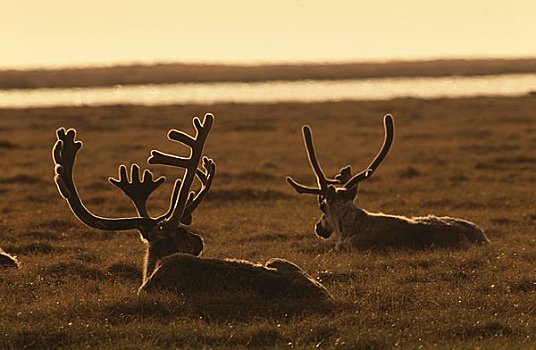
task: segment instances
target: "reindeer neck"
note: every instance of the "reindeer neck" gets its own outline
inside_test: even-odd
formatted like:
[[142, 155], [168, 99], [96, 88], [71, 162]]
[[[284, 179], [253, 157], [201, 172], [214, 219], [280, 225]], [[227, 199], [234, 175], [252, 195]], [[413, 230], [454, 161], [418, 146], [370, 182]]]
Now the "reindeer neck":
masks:
[[143, 273], [143, 281], [145, 282], [147, 278], [151, 276], [155, 269], [159, 260], [165, 256], [161, 256], [159, 247], [148, 243], [147, 244], [144, 260]]
[[345, 202], [333, 207], [331, 211], [332, 223], [338, 236], [342, 238], [346, 236], [352, 235], [368, 226], [368, 212], [358, 207], [352, 202]]
[[142, 278], [144, 283], [154, 270], [155, 264], [155, 262], [151, 261], [150, 257], [151, 257], [150, 249], [150, 245], [147, 243], [143, 264], [143, 274]]

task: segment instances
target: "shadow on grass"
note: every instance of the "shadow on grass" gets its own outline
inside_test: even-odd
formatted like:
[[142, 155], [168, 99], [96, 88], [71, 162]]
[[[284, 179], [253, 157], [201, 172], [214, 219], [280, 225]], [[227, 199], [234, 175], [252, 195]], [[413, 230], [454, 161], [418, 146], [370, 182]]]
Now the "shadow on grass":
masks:
[[201, 297], [189, 301], [190, 308], [190, 312], [197, 316], [210, 321], [245, 321], [260, 317], [281, 321], [290, 320], [298, 316], [315, 314], [326, 315], [333, 312], [334, 302], [309, 299], [263, 299], [247, 293], [238, 293], [209, 297]]
[[159, 322], [165, 323], [170, 321], [175, 318], [183, 316], [188, 312], [184, 304], [184, 301], [179, 298], [174, 302], [165, 301], [148, 298], [138, 298], [136, 299], [131, 299], [114, 302], [103, 307], [101, 313], [105, 315], [110, 324], [122, 324], [134, 321], [134, 320], [149, 319]]
[[298, 316], [315, 314], [326, 315], [335, 312], [336, 306], [335, 302], [306, 299], [265, 299], [245, 292], [237, 293], [223, 293], [219, 295], [191, 297], [187, 298], [163, 292], [158, 294], [148, 295], [140, 295], [139, 299], [122, 301], [106, 306], [103, 312], [111, 323], [128, 322], [135, 319], [144, 319], [149, 318], [158, 322], [167, 323], [174, 319], [186, 317], [203, 320], [207, 322], [226, 322], [235, 321], [244, 322], [259, 318], [275, 320], [282, 322], [289, 321]]

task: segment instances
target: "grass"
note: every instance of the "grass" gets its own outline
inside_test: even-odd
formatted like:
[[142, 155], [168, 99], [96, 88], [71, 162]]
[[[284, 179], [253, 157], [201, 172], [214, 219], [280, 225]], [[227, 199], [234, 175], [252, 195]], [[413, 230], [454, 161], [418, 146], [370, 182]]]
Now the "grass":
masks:
[[[536, 133], [534, 97], [418, 100], [411, 99], [371, 102], [243, 105], [125, 106], [0, 110], [0, 155], [4, 164], [0, 179], [0, 244], [6, 251], [17, 255], [22, 264], [21, 270], [5, 269], [0, 276], [0, 342], [2, 349], [97, 348], [101, 349], [228, 348], [324, 348], [351, 349], [438, 348], [530, 349], [536, 347], [536, 263], [535, 208]], [[331, 304], [299, 303], [286, 300], [262, 301], [242, 295], [223, 295], [186, 300], [166, 293], [138, 296], [143, 248], [136, 232], [104, 232], [88, 228], [75, 219], [53, 185], [50, 150], [57, 126], [75, 127], [84, 145], [77, 160], [76, 177], [82, 198], [96, 214], [115, 217], [135, 214], [130, 202], [108, 183], [106, 177], [116, 175], [118, 164], [136, 162], [144, 165], [151, 148], [177, 153], [176, 145], [164, 139], [168, 128], [191, 129], [191, 117], [211, 111], [217, 117], [205, 151], [219, 165], [212, 191], [194, 215], [193, 228], [205, 237], [204, 257], [231, 257], [263, 262], [272, 257], [288, 258], [322, 281], [335, 297]], [[437, 214], [462, 217], [478, 223], [488, 234], [493, 244], [460, 250], [333, 252], [334, 241], [315, 238], [312, 228], [319, 215], [314, 198], [296, 195], [284, 181], [285, 174], [309, 183], [314, 179], [307, 163], [300, 135], [301, 124], [311, 124], [320, 161], [329, 175], [350, 162], [356, 169], [366, 166], [381, 144], [383, 133], [381, 118], [387, 111], [395, 116], [396, 132], [393, 148], [373, 179], [362, 184], [358, 204], [369, 210], [409, 215]], [[150, 198], [149, 212], [156, 216], [166, 210], [172, 180]], [[178, 175], [171, 169], [151, 165], [154, 173], [173, 179]]]
[[461, 59], [416, 61], [399, 61], [372, 63], [292, 64], [254, 65], [249, 66], [204, 64], [168, 64], [73, 68], [65, 69], [0, 70], [0, 89], [21, 89], [106, 86], [137, 84], [153, 84], [223, 82], [254, 82], [274, 80], [288, 81], [310, 79], [320, 80], [333, 79], [353, 79], [395, 77], [414, 77], [418, 76], [431, 77], [459, 75], [466, 76], [502, 74], [536, 73], [536, 58], [525, 58], [523, 59], [483, 59], [465, 60]]

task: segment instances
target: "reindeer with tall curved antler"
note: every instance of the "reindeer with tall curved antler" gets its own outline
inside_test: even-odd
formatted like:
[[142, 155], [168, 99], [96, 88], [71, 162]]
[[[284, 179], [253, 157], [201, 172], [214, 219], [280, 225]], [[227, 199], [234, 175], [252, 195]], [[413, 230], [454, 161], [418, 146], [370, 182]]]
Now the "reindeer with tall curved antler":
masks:
[[351, 166], [346, 166], [333, 178], [326, 177], [316, 157], [311, 130], [307, 125], [302, 128], [303, 136], [309, 161], [317, 180], [317, 187], [310, 187], [299, 184], [290, 177], [286, 178], [290, 186], [298, 193], [317, 195], [322, 216], [315, 228], [317, 235], [323, 238], [328, 238], [334, 233], [337, 239], [335, 250], [352, 250], [352, 248], [372, 248], [405, 247], [421, 248], [439, 246], [457, 246], [464, 242], [481, 243], [490, 243], [485, 234], [476, 224], [462, 219], [429, 215], [424, 217], [408, 217], [378, 213], [371, 213], [354, 205], [354, 201], [357, 196], [359, 183], [371, 177], [388, 153], [394, 138], [394, 124], [392, 115], [384, 116], [385, 138], [381, 149], [374, 159], [366, 169], [352, 176]]
[[[166, 165], [185, 169], [182, 179], [175, 181], [168, 212], [156, 218], [150, 217], [146, 208], [146, 202], [151, 193], [165, 181], [163, 177], [153, 180], [153, 174], [146, 169], [141, 180], [139, 165], [132, 165], [129, 176], [126, 165], [121, 165], [119, 169], [119, 179], [110, 178], [109, 181], [123, 191], [132, 201], [138, 213], [138, 217], [113, 219], [95, 216], [82, 203], [73, 180], [73, 169], [76, 156], [82, 145], [81, 141], [75, 141], [76, 132], [72, 129], [67, 130], [60, 128], [57, 132], [57, 140], [53, 148], [53, 157], [55, 165], [55, 182], [60, 193], [67, 201], [74, 215], [88, 226], [103, 230], [138, 230], [147, 246], [143, 271], [143, 281], [139, 291], [170, 290], [186, 295], [193, 295], [203, 293], [214, 294], [226, 291], [246, 290], [268, 297], [313, 297], [326, 298], [330, 296], [325, 288], [292, 263], [282, 259], [271, 259], [264, 265], [238, 260], [203, 259], [198, 257], [203, 249], [203, 239], [186, 228], [192, 222], [192, 213], [202, 201], [210, 188], [215, 174], [216, 168], [214, 161], [202, 155], [205, 142], [214, 122], [213, 114], [206, 114], [203, 123], [196, 117], [193, 122], [197, 135], [193, 137], [181, 131], [171, 130], [168, 134], [169, 139], [183, 144], [191, 148], [190, 156], [186, 158], [154, 151], [148, 159], [148, 163]], [[201, 189], [197, 192], [190, 192], [190, 188], [196, 176], [201, 183]], [[203, 169], [197, 169], [202, 157]]]

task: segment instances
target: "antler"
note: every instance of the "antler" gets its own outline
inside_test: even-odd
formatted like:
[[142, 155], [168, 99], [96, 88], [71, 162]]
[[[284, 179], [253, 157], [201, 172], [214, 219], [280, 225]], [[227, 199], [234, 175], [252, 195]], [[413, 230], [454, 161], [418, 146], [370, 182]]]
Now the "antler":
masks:
[[136, 164], [132, 164], [130, 171], [130, 182], [127, 173], [127, 168], [124, 164], [119, 167], [119, 180], [111, 177], [107, 180], [120, 189], [126, 195], [131, 199], [135, 206], [138, 213], [141, 217], [150, 218], [146, 208], [146, 203], [148, 198], [152, 192], [165, 182], [165, 177], [160, 177], [153, 181], [153, 175], [151, 171], [147, 170], [143, 171], [143, 179], [140, 180], [140, 167]]
[[381, 149], [369, 166], [366, 169], [352, 177], [351, 174], [351, 167], [349, 166], [342, 168], [338, 175], [334, 179], [326, 178], [316, 158], [312, 134], [310, 127], [306, 125], [302, 129], [305, 146], [309, 161], [317, 180], [318, 187], [312, 187], [301, 185], [289, 176], [286, 177], [287, 182], [297, 193], [314, 194], [318, 195], [320, 201], [327, 190], [329, 184], [344, 184], [345, 189], [350, 189], [356, 186], [360, 182], [370, 177], [386, 156], [392, 144], [394, 136], [394, 126], [393, 117], [388, 113], [384, 118], [385, 138]]
[[197, 169], [196, 173], [198, 177], [202, 184], [202, 186], [195, 196], [189, 199], [185, 210], [181, 222], [187, 225], [191, 224], [192, 218], [192, 213], [198, 206], [204, 198], [210, 189], [212, 184], [213, 179], [216, 171], [216, 165], [213, 160], [203, 156], [203, 167], [205, 170], [204, 172], [198, 169]]
[[302, 129], [303, 136], [307, 154], [310, 164], [313, 170], [317, 180], [318, 187], [311, 187], [302, 185], [298, 183], [293, 179], [289, 176], [285, 177], [290, 186], [294, 188], [296, 192], [300, 193], [322, 195], [327, 191], [328, 184], [338, 184], [339, 182], [333, 179], [329, 179], [325, 177], [324, 173], [317, 160], [313, 142], [312, 132], [309, 126], [305, 125]]
[[170, 215], [166, 217], [165, 221], [173, 225], [178, 225], [185, 215], [186, 208], [189, 197], [193, 203], [194, 200], [189, 193], [189, 189], [198, 170], [197, 166], [201, 158], [205, 142], [212, 127], [214, 120], [214, 115], [207, 113], [203, 121], [196, 117], [193, 121], [193, 125], [197, 132], [195, 138], [181, 131], [175, 130], [171, 130], [168, 134], [168, 139], [180, 142], [189, 147], [191, 151], [190, 157], [186, 158], [168, 154], [153, 150], [150, 157], [148, 159], [148, 163], [153, 164], [158, 164], [171, 166], [185, 168], [185, 172], [181, 181], [176, 181], [170, 206]]
[[138, 228], [154, 225], [155, 221], [148, 217], [125, 218], [111, 219], [97, 216], [91, 213], [82, 203], [73, 180], [73, 169], [77, 153], [82, 146], [82, 141], [75, 141], [76, 133], [75, 129], [67, 129], [61, 128], [57, 130], [57, 140], [53, 147], [52, 155], [55, 166], [55, 175], [54, 179], [61, 196], [66, 199], [71, 209], [75, 216], [87, 225], [96, 228], [106, 230], [119, 230], [140, 229]]
[[[186, 225], [190, 225], [192, 221], [192, 217], [191, 216], [193, 212], [204, 198], [210, 189], [216, 170], [216, 166], [213, 160], [203, 156], [203, 167], [205, 171], [196, 168], [196, 174], [202, 185], [201, 189], [197, 192], [190, 192], [185, 210], [181, 222]], [[173, 191], [171, 203], [175, 203], [178, 197], [180, 188], [181, 181], [180, 179], [176, 181]], [[167, 213], [158, 219], [160, 220], [170, 218], [173, 207], [170, 207]]]
[[369, 178], [374, 173], [376, 169], [385, 158], [392, 144], [394, 136], [394, 123], [393, 118], [390, 114], [384, 115], [384, 126], [385, 134], [384, 141], [382, 147], [374, 159], [366, 169], [359, 173], [355, 175], [344, 184], [345, 189], [349, 189], [358, 185], [358, 183], [364, 180]]

